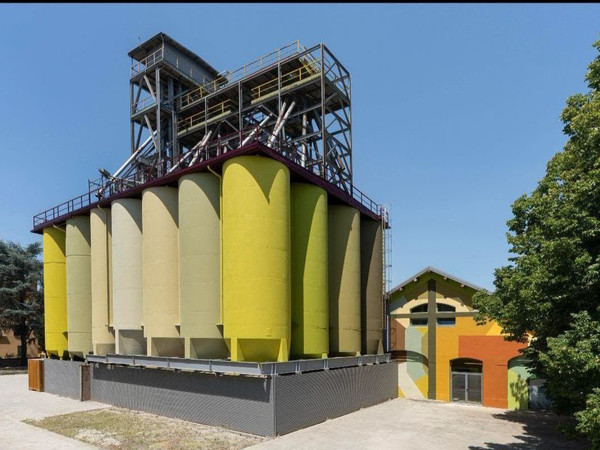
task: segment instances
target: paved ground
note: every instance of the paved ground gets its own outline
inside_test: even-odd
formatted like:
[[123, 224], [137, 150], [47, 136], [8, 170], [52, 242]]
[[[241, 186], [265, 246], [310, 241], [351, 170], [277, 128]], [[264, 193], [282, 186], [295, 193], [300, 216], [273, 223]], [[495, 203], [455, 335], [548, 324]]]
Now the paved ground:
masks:
[[[555, 427], [565, 420], [550, 414], [535, 412], [515, 412], [474, 406], [402, 399], [396, 399], [262, 443], [251, 448], [259, 450], [278, 449], [353, 449], [445, 449], [495, 450], [514, 449], [586, 449], [585, 443], [566, 440]], [[83, 443], [22, 423], [23, 419], [34, 419], [75, 412], [109, 407], [99, 403], [78, 401], [44, 393], [33, 392], [27, 389], [27, 375], [0, 375], [0, 449], [71, 449], [92, 448]]]
[[9, 450], [16, 449], [57, 449], [64, 450], [71, 449], [94, 448], [81, 442], [22, 423], [21, 420], [30, 418], [35, 419], [75, 412], [108, 407], [109, 406], [93, 402], [82, 402], [45, 393], [41, 393], [28, 390], [27, 374], [0, 375], [0, 448]]
[[416, 450], [421, 449], [434, 450], [469, 449], [473, 450], [492, 449], [578, 449], [588, 448], [584, 443], [566, 440], [556, 429], [556, 425], [563, 420], [552, 414], [534, 412], [516, 412], [477, 406], [399, 399], [391, 401], [316, 425], [251, 447], [257, 450], [280, 449], [391, 449]]

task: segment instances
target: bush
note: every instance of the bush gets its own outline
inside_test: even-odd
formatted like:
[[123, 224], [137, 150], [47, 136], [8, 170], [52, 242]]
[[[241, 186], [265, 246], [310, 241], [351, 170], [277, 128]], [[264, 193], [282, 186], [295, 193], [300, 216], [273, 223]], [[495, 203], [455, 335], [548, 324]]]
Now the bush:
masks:
[[585, 409], [576, 413], [575, 416], [578, 422], [577, 426], [577, 430], [587, 435], [590, 440], [592, 445], [592, 449], [599, 450], [600, 448], [600, 388], [595, 388], [587, 397]]

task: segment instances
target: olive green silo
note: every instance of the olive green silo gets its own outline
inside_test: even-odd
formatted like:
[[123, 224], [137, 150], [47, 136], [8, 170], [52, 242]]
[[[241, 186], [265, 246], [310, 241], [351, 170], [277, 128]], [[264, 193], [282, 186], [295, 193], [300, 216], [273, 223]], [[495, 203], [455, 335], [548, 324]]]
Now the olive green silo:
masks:
[[115, 330], [116, 352], [121, 354], [146, 355], [146, 341], [143, 334], [143, 254], [142, 231], [142, 202], [138, 199], [129, 198], [112, 201], [111, 211], [112, 247], [113, 299], [113, 325]]
[[330, 341], [330, 355], [358, 355], [361, 350], [361, 300], [360, 235], [360, 213], [354, 208], [343, 205], [330, 205], [328, 210], [329, 262], [329, 319]]
[[102, 208], [93, 208], [90, 213], [91, 262], [92, 315], [92, 335], [93, 353], [102, 355], [115, 352], [115, 340], [112, 326], [112, 249], [110, 209]]
[[67, 320], [68, 350], [71, 357], [84, 358], [92, 349], [92, 304], [91, 281], [90, 216], [77, 216], [67, 219], [66, 225], [66, 270], [67, 292]]
[[383, 353], [383, 317], [384, 313], [383, 296], [383, 252], [382, 229], [381, 223], [370, 218], [362, 217], [361, 222], [361, 331], [362, 352], [366, 354]]
[[189, 358], [227, 358], [228, 349], [222, 335], [220, 289], [220, 179], [212, 173], [196, 173], [183, 176], [179, 181], [179, 302], [181, 323], [180, 332], [185, 341], [185, 356]]
[[164, 186], [149, 188], [142, 192], [143, 264], [143, 291], [144, 335], [147, 339], [147, 354], [154, 356], [184, 356], [184, 343], [179, 334], [179, 281], [178, 268], [179, 264], [178, 247], [178, 188]]
[[328, 269], [327, 194], [325, 190], [317, 186], [304, 183], [292, 183], [291, 188], [291, 311], [292, 334], [291, 353], [293, 358], [319, 358], [327, 356], [329, 349], [329, 338]]

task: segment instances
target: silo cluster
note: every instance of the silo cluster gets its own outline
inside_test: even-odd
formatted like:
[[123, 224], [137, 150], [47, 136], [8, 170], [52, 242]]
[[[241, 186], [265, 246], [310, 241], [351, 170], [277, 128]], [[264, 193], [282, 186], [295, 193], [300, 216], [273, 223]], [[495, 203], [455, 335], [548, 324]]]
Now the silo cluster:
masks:
[[52, 226], [43, 230], [45, 282], [46, 347], [51, 356], [83, 358], [87, 353], [110, 353], [226, 359], [237, 361], [276, 361], [381, 352], [383, 316], [382, 283], [382, 224], [360, 213], [358, 209], [329, 197], [324, 187], [290, 178], [288, 166], [267, 156], [234, 156], [224, 163], [220, 174], [211, 171], [186, 174], [174, 185], [145, 188], [140, 196], [113, 200], [111, 204], [68, 219], [64, 229]]

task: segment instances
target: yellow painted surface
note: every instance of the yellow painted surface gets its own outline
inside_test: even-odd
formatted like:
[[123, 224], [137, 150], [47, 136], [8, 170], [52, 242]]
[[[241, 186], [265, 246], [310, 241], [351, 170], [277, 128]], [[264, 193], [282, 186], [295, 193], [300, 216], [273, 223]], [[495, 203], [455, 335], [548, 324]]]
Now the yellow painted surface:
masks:
[[229, 354], [219, 326], [221, 313], [220, 308], [220, 179], [210, 172], [185, 175], [179, 181], [179, 285], [181, 328], [181, 336], [185, 338], [185, 356], [193, 358], [226, 358]]
[[436, 334], [437, 357], [436, 360], [436, 396], [437, 400], [450, 401], [450, 361], [458, 357], [458, 336], [477, 336], [486, 335], [493, 326], [493, 323], [488, 323], [479, 327], [472, 317], [457, 317], [455, 326], [449, 327], [437, 327]]
[[178, 189], [170, 187], [156, 187], [144, 190], [142, 196], [143, 262], [143, 289], [144, 335], [148, 340], [148, 354], [156, 356], [184, 356], [184, 346], [177, 327], [179, 323], [178, 224]]
[[361, 308], [362, 352], [368, 354], [383, 353], [383, 317], [384, 313], [383, 300], [383, 248], [381, 223], [368, 218], [361, 218]]
[[222, 211], [223, 253], [223, 305], [224, 335], [230, 348], [232, 360], [266, 361], [271, 360], [288, 361], [290, 341], [290, 184], [289, 170], [284, 165], [272, 159], [260, 156], [243, 156], [229, 159], [223, 166], [223, 207]]
[[291, 308], [292, 332], [291, 354], [295, 358], [319, 358], [327, 355], [329, 348], [328, 285], [328, 269], [327, 194], [325, 190], [317, 186], [304, 183], [291, 183], [291, 242], [292, 260], [291, 264], [292, 286]]
[[70, 354], [83, 357], [92, 350], [92, 306], [91, 283], [91, 257], [90, 234], [90, 216], [77, 216], [67, 219], [66, 225], [66, 269], [67, 291], [67, 317], [68, 349]]
[[111, 211], [113, 295], [113, 325], [115, 330], [116, 352], [123, 354], [146, 354], [146, 344], [142, 329], [143, 319], [143, 253], [142, 230], [142, 200], [129, 198], [112, 201]]
[[329, 276], [329, 311], [330, 333], [330, 354], [338, 355], [342, 354], [359, 354], [361, 350], [361, 296], [360, 215], [356, 209], [345, 205], [330, 205], [328, 210]]
[[109, 328], [112, 309], [112, 249], [110, 209], [102, 208], [93, 208], [90, 213], [91, 262], [92, 313], [92, 338], [93, 350], [95, 354], [115, 353], [115, 342], [113, 330]]
[[66, 276], [65, 231], [52, 227], [43, 230], [43, 254], [44, 276], [44, 306], [45, 344], [47, 353], [60, 357], [68, 350], [67, 333], [67, 303]]

